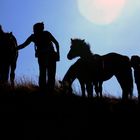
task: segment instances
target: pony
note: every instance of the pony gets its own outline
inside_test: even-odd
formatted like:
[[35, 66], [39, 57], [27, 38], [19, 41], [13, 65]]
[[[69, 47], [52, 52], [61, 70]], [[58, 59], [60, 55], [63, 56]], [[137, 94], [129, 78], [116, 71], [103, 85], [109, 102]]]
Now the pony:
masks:
[[135, 83], [137, 88], [138, 94], [138, 99], [140, 103], [140, 57], [138, 55], [134, 55], [132, 56], [131, 57], [131, 65], [134, 71], [134, 75]]
[[90, 45], [89, 44], [84, 41], [86, 40], [79, 39], [75, 38], [77, 39], [71, 39], [71, 44], [70, 49], [67, 55], [67, 57], [70, 61], [71, 60], [76, 57], [79, 57], [88, 64], [88, 66], [87, 68], [90, 75], [92, 77], [93, 83], [97, 83], [99, 88], [98, 92], [99, 92], [100, 95], [102, 95], [102, 85], [104, 81], [108, 80], [112, 77], [115, 76], [121, 87], [122, 91], [122, 99], [128, 99], [128, 97], [132, 98], [133, 88], [133, 79], [132, 74], [131, 63], [129, 57], [113, 52], [103, 55], [93, 54], [90, 49]]
[[6, 33], [2, 32], [4, 33], [0, 35], [0, 82], [3, 84], [8, 83], [9, 78], [10, 79], [10, 83], [13, 87], [15, 83], [15, 74], [16, 64], [18, 56], [18, 52], [16, 46], [17, 48], [17, 41], [15, 37], [12, 32], [8, 33]]
[[[98, 92], [97, 93], [98, 89], [98, 85], [94, 83], [93, 82], [93, 81], [90, 75], [87, 70], [88, 65], [87, 64], [87, 63], [80, 58], [81, 59], [78, 59], [75, 63], [71, 65], [65, 74], [63, 78], [60, 82], [64, 91], [66, 92], [64, 93], [70, 93], [71, 95], [72, 91], [72, 84], [76, 78], [77, 80], [78, 78], [78, 82], [79, 81], [82, 93], [82, 97], [85, 97], [86, 96], [85, 91], [87, 91], [87, 95], [88, 97], [92, 97], [93, 96], [92, 92], [93, 94], [93, 87], [95, 84], [95, 90], [97, 94]], [[98, 93], [97, 96], [98, 98]]]

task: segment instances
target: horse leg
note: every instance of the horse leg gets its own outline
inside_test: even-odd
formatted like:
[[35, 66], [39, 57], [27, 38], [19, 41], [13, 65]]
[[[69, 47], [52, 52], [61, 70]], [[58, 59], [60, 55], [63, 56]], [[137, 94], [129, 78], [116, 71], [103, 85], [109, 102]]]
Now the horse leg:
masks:
[[8, 83], [9, 71], [9, 64], [7, 64], [5, 63], [2, 67], [1, 80], [3, 84], [7, 84]]
[[10, 78], [10, 82], [11, 86], [13, 86], [14, 88], [15, 82], [14, 83], [15, 76], [15, 71], [11, 68]]
[[93, 97], [93, 86], [92, 82], [88, 82], [86, 85], [86, 89], [88, 94], [88, 97]]
[[82, 97], [85, 97], [85, 85], [83, 81], [79, 80], [79, 81], [81, 88], [82, 93]]
[[128, 98], [129, 93], [128, 91], [128, 87], [126, 86], [129, 86], [125, 83], [127, 83], [125, 79], [124, 81], [125, 77], [124, 77], [122, 77], [125, 76], [125, 74], [122, 76], [122, 75], [123, 74], [119, 74], [117, 75], [116, 76], [116, 77], [121, 87], [122, 91], [122, 100], [127, 100]]
[[102, 98], [102, 86], [103, 82], [101, 81], [100, 80], [98, 87], [99, 85], [99, 88], [100, 98]]
[[125, 73], [125, 86], [128, 93], [129, 94], [129, 98], [132, 99], [133, 93], [133, 78], [131, 66]]
[[136, 84], [138, 95], [138, 101], [140, 104], [140, 83], [138, 82], [136, 82]]
[[97, 82], [93, 85], [95, 85], [95, 88], [96, 96], [99, 97], [99, 86]]
[[17, 56], [14, 61], [11, 63], [11, 67], [10, 78], [10, 82], [11, 86], [13, 86], [14, 88], [15, 82], [15, 70], [16, 68]]

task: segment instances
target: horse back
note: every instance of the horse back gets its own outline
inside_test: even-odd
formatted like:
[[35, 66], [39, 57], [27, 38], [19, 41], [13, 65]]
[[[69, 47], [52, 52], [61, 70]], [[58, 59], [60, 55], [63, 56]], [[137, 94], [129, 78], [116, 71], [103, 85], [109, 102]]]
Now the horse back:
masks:
[[102, 56], [102, 58], [104, 62], [105, 65], [104, 65], [106, 69], [110, 69], [112, 71], [118, 71], [119, 69], [119, 72], [121, 68], [122, 70], [126, 69], [130, 69], [131, 67], [131, 62], [128, 56], [119, 54], [117, 53], [109, 53], [107, 54]]

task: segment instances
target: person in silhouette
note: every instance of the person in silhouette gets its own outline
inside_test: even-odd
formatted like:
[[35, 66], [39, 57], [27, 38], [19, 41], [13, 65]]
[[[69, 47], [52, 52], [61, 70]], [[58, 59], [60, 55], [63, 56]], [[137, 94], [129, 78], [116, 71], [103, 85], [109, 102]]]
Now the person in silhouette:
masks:
[[[55, 83], [56, 67], [56, 62], [60, 60], [59, 49], [59, 44], [57, 40], [54, 37], [49, 31], [45, 31], [44, 28], [44, 23], [42, 22], [40, 22], [33, 25], [33, 31], [34, 33], [30, 35], [24, 43], [18, 46], [18, 50], [24, 48], [32, 42], [34, 42], [35, 46], [35, 57], [39, 58], [38, 59], [39, 69], [39, 87], [44, 90], [44, 89], [50, 92], [54, 90]], [[48, 77], [47, 84], [46, 82], [46, 72]], [[54, 47], [55, 44], [56, 50]]]

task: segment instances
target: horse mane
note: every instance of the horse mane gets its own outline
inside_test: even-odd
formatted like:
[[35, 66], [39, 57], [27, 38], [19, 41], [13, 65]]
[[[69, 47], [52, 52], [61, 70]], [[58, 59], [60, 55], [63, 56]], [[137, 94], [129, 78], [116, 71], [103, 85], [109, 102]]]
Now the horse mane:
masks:
[[86, 51], [87, 52], [88, 52], [92, 53], [90, 49], [90, 44], [85, 41], [85, 39], [75, 38], [70, 40], [73, 42], [71, 43], [76, 43], [78, 47], [79, 45], [81, 48], [82, 49]]

